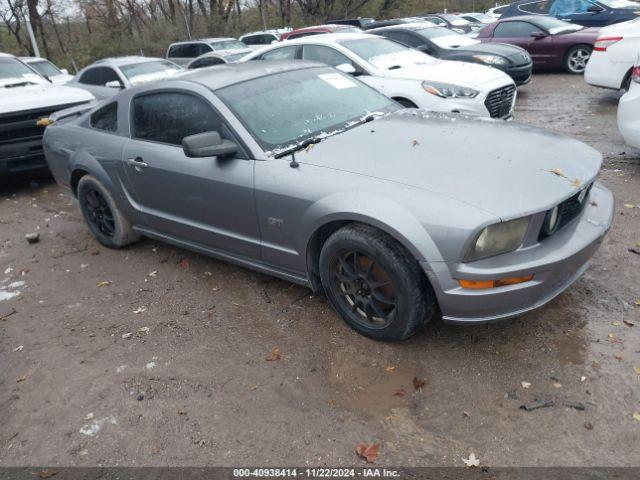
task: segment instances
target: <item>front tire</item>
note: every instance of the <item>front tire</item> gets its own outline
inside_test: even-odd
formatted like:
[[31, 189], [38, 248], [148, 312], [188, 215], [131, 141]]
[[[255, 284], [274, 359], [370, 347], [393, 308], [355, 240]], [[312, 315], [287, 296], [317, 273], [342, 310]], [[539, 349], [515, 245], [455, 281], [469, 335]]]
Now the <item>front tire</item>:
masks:
[[406, 339], [422, 328], [432, 317], [436, 309], [435, 297], [416, 261], [401, 245], [384, 232], [364, 224], [352, 224], [333, 233], [325, 242], [321, 251], [319, 268], [323, 287], [329, 300], [348, 325], [363, 335], [382, 341], [396, 341]]
[[573, 74], [584, 74], [585, 69], [593, 48], [589, 45], [575, 45], [568, 50], [565, 56], [564, 67], [567, 72]]
[[140, 236], [132, 228], [130, 223], [116, 205], [110, 193], [100, 181], [91, 175], [85, 175], [80, 179], [77, 189], [77, 195], [81, 211], [91, 232], [102, 245], [111, 248], [120, 248], [138, 240]]

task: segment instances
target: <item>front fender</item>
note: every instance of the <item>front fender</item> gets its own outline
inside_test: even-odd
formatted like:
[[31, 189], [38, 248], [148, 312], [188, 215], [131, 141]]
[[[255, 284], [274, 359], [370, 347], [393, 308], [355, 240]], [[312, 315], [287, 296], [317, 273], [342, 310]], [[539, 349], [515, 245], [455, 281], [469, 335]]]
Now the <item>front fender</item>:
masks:
[[342, 192], [325, 197], [312, 204], [304, 213], [301, 224], [305, 226], [300, 237], [305, 243], [298, 246], [297, 250], [301, 252], [308, 251], [309, 246], [317, 231], [323, 226], [333, 222], [359, 222], [371, 225], [387, 233], [402, 244], [419, 262], [441, 261], [442, 257], [436, 245], [424, 227], [416, 217], [400, 204], [388, 198], [370, 193], [356, 192]]

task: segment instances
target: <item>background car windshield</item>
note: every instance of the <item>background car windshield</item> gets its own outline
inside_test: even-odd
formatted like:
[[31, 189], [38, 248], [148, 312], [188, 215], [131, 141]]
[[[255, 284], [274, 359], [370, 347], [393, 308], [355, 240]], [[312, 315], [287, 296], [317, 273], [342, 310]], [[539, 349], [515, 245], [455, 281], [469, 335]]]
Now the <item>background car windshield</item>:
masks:
[[479, 41], [443, 28], [426, 28], [415, 31], [421, 36], [430, 40], [438, 46], [442, 48], [454, 48], [462, 46], [468, 46], [480, 43]]
[[224, 56], [225, 59], [229, 62], [234, 62], [247, 55], [247, 52], [241, 52], [243, 53], [229, 54]]
[[47, 61], [35, 61], [37, 62], [32, 62], [28, 65], [37, 71], [37, 72], [46, 77], [50, 77], [60, 75], [62, 72], [54, 65]]
[[215, 92], [244, 124], [264, 150], [272, 154], [301, 142], [308, 138], [335, 133], [348, 126], [350, 122], [358, 121], [366, 114], [377, 112], [387, 112], [396, 110], [400, 107], [393, 101], [351, 77], [329, 68], [314, 68], [287, 72], [254, 79], [227, 87]]
[[16, 84], [29, 83], [39, 84], [48, 83], [47, 81], [31, 69], [21, 62], [13, 58], [0, 58], [0, 87], [3, 87]]
[[446, 14], [445, 14], [441, 16], [452, 24], [452, 25], [457, 26], [464, 26], [470, 24], [470, 22], [462, 18], [458, 17], [456, 15]]
[[341, 45], [348, 49], [366, 61], [378, 68], [385, 70], [394, 67], [402, 67], [421, 64], [435, 63], [435, 59], [421, 52], [385, 38], [368, 38], [364, 39], [342, 41]]
[[215, 50], [236, 49], [245, 49], [249, 47], [242, 42], [237, 40], [223, 40], [225, 41], [212, 42], [210, 43], [211, 47]]
[[154, 61], [131, 64], [121, 66], [120, 69], [127, 79], [133, 84], [143, 83], [149, 81], [165, 78], [176, 74], [182, 70], [179, 66], [167, 61], [160, 60], [158, 61]]

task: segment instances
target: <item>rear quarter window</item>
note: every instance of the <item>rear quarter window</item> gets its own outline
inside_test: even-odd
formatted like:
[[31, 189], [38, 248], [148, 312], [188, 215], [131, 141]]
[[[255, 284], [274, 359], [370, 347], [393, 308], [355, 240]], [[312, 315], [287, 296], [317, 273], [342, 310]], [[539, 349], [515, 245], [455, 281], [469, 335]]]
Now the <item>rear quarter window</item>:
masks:
[[112, 132], [117, 131], [117, 102], [114, 102], [101, 108], [93, 113], [90, 118], [90, 123], [91, 127], [101, 130]]

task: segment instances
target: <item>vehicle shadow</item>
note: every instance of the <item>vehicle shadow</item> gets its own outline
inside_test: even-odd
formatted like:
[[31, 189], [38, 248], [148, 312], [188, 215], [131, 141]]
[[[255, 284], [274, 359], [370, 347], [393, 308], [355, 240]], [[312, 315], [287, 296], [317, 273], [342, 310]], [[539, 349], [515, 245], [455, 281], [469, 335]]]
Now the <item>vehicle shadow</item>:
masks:
[[36, 191], [42, 188], [47, 188], [55, 183], [53, 178], [49, 173], [36, 174], [38, 175], [23, 176], [1, 180], [0, 181], [0, 195], [15, 195], [29, 191]]

